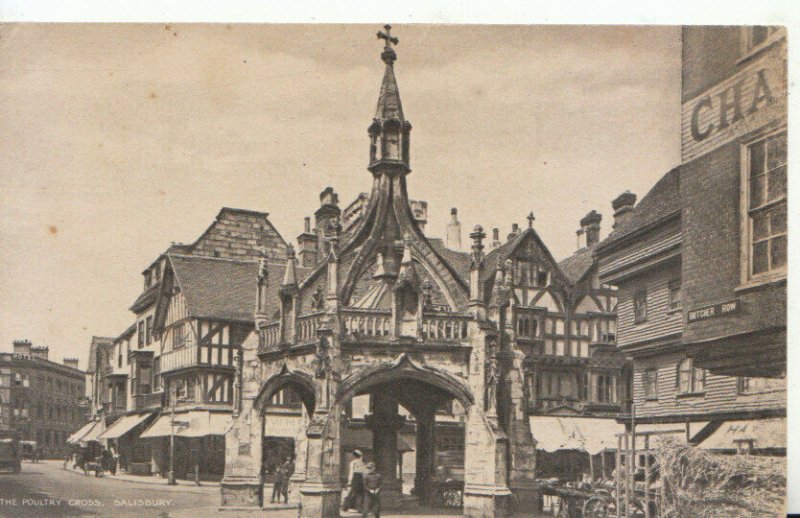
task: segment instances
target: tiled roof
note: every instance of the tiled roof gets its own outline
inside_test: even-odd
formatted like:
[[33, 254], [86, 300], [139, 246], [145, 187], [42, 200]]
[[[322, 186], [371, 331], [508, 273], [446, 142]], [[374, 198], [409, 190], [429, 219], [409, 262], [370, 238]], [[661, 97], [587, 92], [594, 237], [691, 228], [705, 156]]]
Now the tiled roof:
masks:
[[581, 279], [591, 267], [593, 263], [593, 253], [594, 246], [590, 247], [585, 247], [577, 251], [571, 256], [566, 258], [557, 264], [562, 271], [573, 284], [581, 280]]
[[446, 247], [441, 238], [428, 238], [429, 242], [434, 249], [452, 268], [460, 277], [465, 284], [469, 284], [470, 275], [469, 274], [472, 260], [470, 254], [463, 252], [452, 250]]
[[129, 337], [133, 335], [136, 329], [136, 323], [135, 323], [130, 326], [123, 332], [117, 337], [116, 336], [115, 341], [119, 341]]
[[682, 208], [680, 196], [680, 170], [676, 167], [664, 175], [649, 191], [634, 208], [633, 213], [625, 223], [614, 229], [611, 233], [599, 246], [603, 247], [618, 240], [624, 236], [632, 233], [677, 211]]
[[136, 300], [129, 309], [134, 312], [138, 313], [155, 303], [158, 294], [160, 283], [155, 283], [138, 296]]
[[[191, 317], [253, 322], [255, 313], [255, 302], [259, 264], [257, 261], [243, 261], [195, 256], [169, 255], [177, 283], [185, 298], [188, 312]], [[285, 269], [285, 264], [268, 263], [267, 300], [277, 305], [278, 293]], [[307, 269], [297, 267], [298, 277], [303, 277], [309, 273]]]

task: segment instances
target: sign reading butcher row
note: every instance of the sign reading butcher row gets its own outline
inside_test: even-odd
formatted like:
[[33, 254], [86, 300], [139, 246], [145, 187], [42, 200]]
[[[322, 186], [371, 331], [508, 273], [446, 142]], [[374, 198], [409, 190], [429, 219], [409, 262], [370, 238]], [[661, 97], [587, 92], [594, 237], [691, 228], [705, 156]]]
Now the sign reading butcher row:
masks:
[[734, 300], [718, 304], [704, 307], [688, 311], [687, 317], [688, 319], [688, 323], [714, 318], [731, 314], [738, 312], [739, 308], [739, 299]]
[[785, 46], [780, 45], [772, 49], [762, 57], [744, 67], [739, 72], [682, 105], [682, 161], [686, 162], [702, 155], [732, 140], [776, 120], [787, 120], [787, 83]]

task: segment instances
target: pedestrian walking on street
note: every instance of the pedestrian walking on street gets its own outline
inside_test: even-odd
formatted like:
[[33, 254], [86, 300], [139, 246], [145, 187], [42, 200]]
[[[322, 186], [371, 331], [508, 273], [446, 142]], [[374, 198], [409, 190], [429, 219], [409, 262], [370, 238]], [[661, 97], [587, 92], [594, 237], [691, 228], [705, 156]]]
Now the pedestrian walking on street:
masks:
[[380, 474], [376, 471], [376, 465], [371, 461], [367, 466], [368, 472], [364, 479], [364, 485], [365, 489], [364, 500], [362, 511], [362, 518], [366, 518], [370, 513], [374, 513], [375, 518], [380, 518], [381, 505], [380, 498], [380, 493], [382, 478]]
[[348, 480], [349, 490], [342, 506], [342, 511], [346, 511], [350, 509], [358, 509], [362, 507], [363, 503], [363, 494], [364, 490], [363, 481], [367, 470], [363, 458], [363, 453], [357, 449], [353, 451], [354, 459], [350, 464], [347, 482]]
[[290, 479], [294, 472], [294, 461], [290, 456], [286, 461], [284, 465], [284, 477], [283, 482], [281, 488], [281, 493], [284, 499], [284, 503], [288, 503], [288, 495], [289, 483]]

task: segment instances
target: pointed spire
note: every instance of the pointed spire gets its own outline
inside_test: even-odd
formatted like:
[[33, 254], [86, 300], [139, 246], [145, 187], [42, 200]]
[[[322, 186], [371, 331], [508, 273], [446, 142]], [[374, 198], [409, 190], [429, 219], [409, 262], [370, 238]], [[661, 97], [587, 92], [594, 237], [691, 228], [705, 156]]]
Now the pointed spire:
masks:
[[287, 260], [284, 278], [282, 283], [282, 287], [293, 287], [297, 286], [296, 264], [295, 253], [294, 249], [292, 245], [287, 245]]
[[386, 42], [381, 57], [386, 65], [385, 72], [380, 92], [378, 104], [375, 116], [376, 120], [396, 119], [402, 121], [404, 118], [396, 80], [393, 69], [393, 65], [397, 58], [394, 46], [400, 42], [396, 37], [391, 36], [391, 25], [384, 25], [385, 32], [379, 31], [377, 35], [379, 39], [383, 39]]

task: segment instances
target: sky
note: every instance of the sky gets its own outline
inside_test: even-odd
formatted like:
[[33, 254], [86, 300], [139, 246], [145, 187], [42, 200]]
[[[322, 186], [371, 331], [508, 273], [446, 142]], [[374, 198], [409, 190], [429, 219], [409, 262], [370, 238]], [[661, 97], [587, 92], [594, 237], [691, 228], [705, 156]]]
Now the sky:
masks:
[[[49, 347], [51, 360], [78, 355], [84, 368], [92, 335], [117, 336], [134, 321], [128, 308], [142, 289], [141, 271], [173, 242], [191, 242], [199, 236], [223, 206], [265, 211], [286, 240], [294, 242], [305, 216], [314, 214], [325, 186], [335, 187], [343, 206], [369, 187], [367, 129], [373, 116], [383, 71], [376, 25], [0, 24], [0, 195], [0, 350], [11, 350], [11, 341], [24, 338]], [[534, 226], [557, 260], [574, 253], [579, 219], [593, 208], [603, 214], [603, 236], [612, 229], [611, 199], [628, 188], [640, 196], [680, 160], [680, 28], [663, 26], [494, 26], [396, 25], [392, 33], [400, 38], [395, 68], [405, 115], [412, 122], [410, 197], [429, 201], [427, 234], [443, 237], [451, 206], [458, 208], [466, 248], [468, 232], [476, 223], [505, 235], [531, 211], [537, 216]]]

